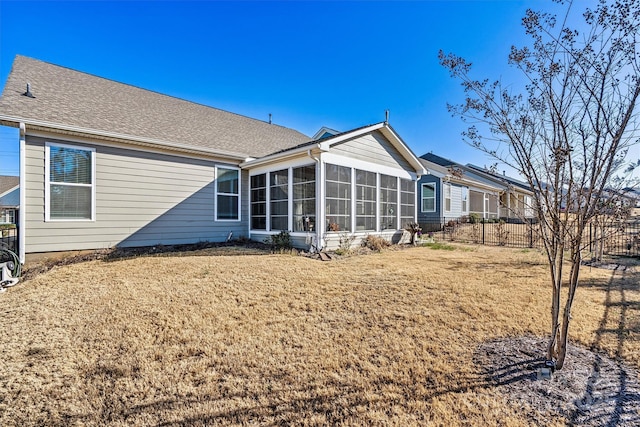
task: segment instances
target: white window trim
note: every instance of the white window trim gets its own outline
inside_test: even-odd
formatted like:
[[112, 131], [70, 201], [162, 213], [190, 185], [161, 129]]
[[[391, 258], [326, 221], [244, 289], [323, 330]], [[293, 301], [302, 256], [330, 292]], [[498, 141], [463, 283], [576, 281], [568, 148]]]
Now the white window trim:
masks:
[[[215, 182], [214, 189], [215, 211], [215, 222], [240, 222], [242, 215], [241, 210], [242, 178], [241, 169], [236, 167], [230, 166], [221, 166], [217, 165], [215, 168]], [[218, 193], [218, 172], [220, 169], [229, 170], [234, 170], [238, 172], [238, 194], [230, 193]], [[238, 201], [238, 219], [225, 219], [227, 218], [219, 219], [218, 216], [218, 194], [228, 196], [236, 196]]]
[[[96, 152], [95, 148], [77, 145], [50, 142], [46, 141], [45, 144], [45, 222], [96, 222]], [[91, 184], [78, 184], [60, 183], [63, 185], [82, 187], [91, 187], [91, 218], [51, 218], [50, 213], [50, 200], [51, 202], [50, 188], [52, 183], [50, 180], [50, 147], [57, 147], [81, 150], [91, 152]]]
[[[421, 212], [424, 213], [432, 213], [436, 212], [437, 208], [436, 204], [437, 190], [437, 186], [435, 182], [426, 182], [421, 184], [420, 192], [421, 208]], [[433, 197], [434, 205], [432, 210], [426, 210], [424, 206], [424, 195], [423, 197], [424, 191], [424, 186], [426, 186], [427, 185], [432, 186], [434, 194]]]
[[[461, 186], [461, 212], [467, 214], [469, 213], [469, 197], [470, 199], [469, 192], [469, 188], [465, 186]], [[465, 196], [466, 194], [466, 198], [465, 200]]]
[[[444, 183], [443, 184], [443, 212], [451, 212], [452, 210], [452, 188], [451, 183], [446, 182]], [[447, 199], [449, 200], [449, 209], [447, 209], [447, 202], [446, 204]], [[448, 198], [447, 197], [447, 193], [446, 188], [448, 188], [448, 194], [449, 192]]]

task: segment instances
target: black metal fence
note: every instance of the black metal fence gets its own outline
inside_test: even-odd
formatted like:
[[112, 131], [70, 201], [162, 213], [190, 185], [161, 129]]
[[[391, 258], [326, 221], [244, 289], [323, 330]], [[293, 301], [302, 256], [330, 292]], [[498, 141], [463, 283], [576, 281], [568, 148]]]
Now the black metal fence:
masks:
[[19, 243], [18, 239], [19, 239], [18, 226], [0, 226], [0, 249], [7, 249], [15, 253], [18, 253]]
[[[541, 239], [538, 225], [534, 220], [527, 222], [519, 220], [504, 221], [496, 220], [487, 220], [474, 222], [446, 218], [437, 222], [425, 222], [420, 224], [424, 237], [430, 237], [437, 241], [450, 241], [477, 244], [522, 248], [543, 248], [543, 243]], [[606, 255], [627, 256], [640, 257], [640, 221], [622, 223], [620, 224], [590, 224], [587, 231], [585, 247], [591, 252]]]

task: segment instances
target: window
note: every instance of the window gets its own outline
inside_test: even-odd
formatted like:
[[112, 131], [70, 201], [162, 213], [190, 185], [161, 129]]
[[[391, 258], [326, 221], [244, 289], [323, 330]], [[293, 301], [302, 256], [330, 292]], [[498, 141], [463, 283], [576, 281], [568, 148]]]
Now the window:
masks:
[[462, 212], [464, 213], [468, 213], [468, 208], [469, 204], [468, 203], [469, 193], [469, 189], [466, 187], [462, 187], [461, 190], [461, 202]]
[[379, 192], [380, 196], [380, 229], [381, 231], [389, 229], [397, 230], [397, 179], [396, 177], [380, 174], [380, 188]]
[[403, 227], [407, 224], [415, 221], [415, 193], [414, 189], [415, 187], [414, 181], [405, 179], [400, 179], [400, 212], [401, 222], [400, 226]]
[[484, 218], [485, 211], [484, 202], [484, 193], [478, 191], [470, 190], [470, 212], [474, 213], [478, 213], [480, 216]]
[[257, 230], [266, 230], [266, 197], [267, 193], [266, 182], [266, 174], [251, 176], [250, 182], [251, 186], [251, 228]]
[[95, 220], [95, 150], [93, 149], [47, 143], [45, 147], [45, 220]]
[[444, 211], [446, 212], [450, 212], [451, 210], [451, 184], [449, 183], [445, 183], [443, 184], [444, 204]]
[[315, 209], [316, 205], [315, 190], [315, 177], [316, 173], [315, 164], [293, 169], [293, 232], [313, 231], [315, 227]]
[[436, 189], [435, 183], [423, 183], [422, 186], [422, 209], [421, 207], [422, 212], [436, 212], [436, 203], [435, 205], [436, 197], [436, 192], [435, 187]]
[[356, 170], [356, 221], [356, 231], [376, 231], [376, 181], [377, 177], [375, 172]]
[[329, 164], [326, 164], [326, 207], [327, 231], [351, 231], [351, 168]]
[[216, 192], [216, 220], [240, 220], [240, 199], [239, 176], [239, 170], [217, 167]]
[[288, 169], [270, 172], [270, 230], [288, 230], [288, 198], [289, 190], [288, 185], [289, 181], [288, 176]]

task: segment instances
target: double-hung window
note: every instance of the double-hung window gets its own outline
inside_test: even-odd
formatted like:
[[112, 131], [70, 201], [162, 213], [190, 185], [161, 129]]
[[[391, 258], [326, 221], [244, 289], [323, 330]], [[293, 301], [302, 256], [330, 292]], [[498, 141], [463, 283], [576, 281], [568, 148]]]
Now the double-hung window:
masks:
[[76, 146], [45, 143], [45, 220], [95, 220], [95, 149]]
[[446, 212], [450, 212], [451, 210], [451, 184], [449, 183], [445, 183], [443, 184], [444, 204], [444, 211]]
[[222, 167], [217, 167], [216, 188], [216, 220], [240, 220], [240, 181], [239, 176], [240, 170]]
[[422, 206], [421, 208], [422, 212], [436, 212], [436, 187], [435, 183], [423, 183], [422, 186]]
[[469, 211], [468, 206], [469, 206], [468, 202], [469, 196], [469, 189], [466, 187], [462, 187], [461, 190], [461, 202], [462, 206], [461, 206], [463, 214], [464, 213], [468, 213]]

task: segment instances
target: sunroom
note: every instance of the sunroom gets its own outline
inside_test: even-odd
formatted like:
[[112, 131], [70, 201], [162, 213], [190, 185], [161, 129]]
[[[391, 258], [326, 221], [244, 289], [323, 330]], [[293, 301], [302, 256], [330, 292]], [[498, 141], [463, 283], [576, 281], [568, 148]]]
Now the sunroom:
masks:
[[280, 153], [243, 163], [241, 167], [249, 172], [249, 234], [251, 239], [262, 241], [282, 231], [289, 232], [294, 247], [315, 251], [336, 248], [341, 239], [353, 237], [353, 244], [358, 244], [361, 239], [370, 234], [380, 235], [394, 242], [402, 241], [404, 234], [403, 229], [407, 223], [416, 221], [416, 184], [418, 177], [426, 172], [416, 157], [387, 123], [380, 123], [316, 140]]

